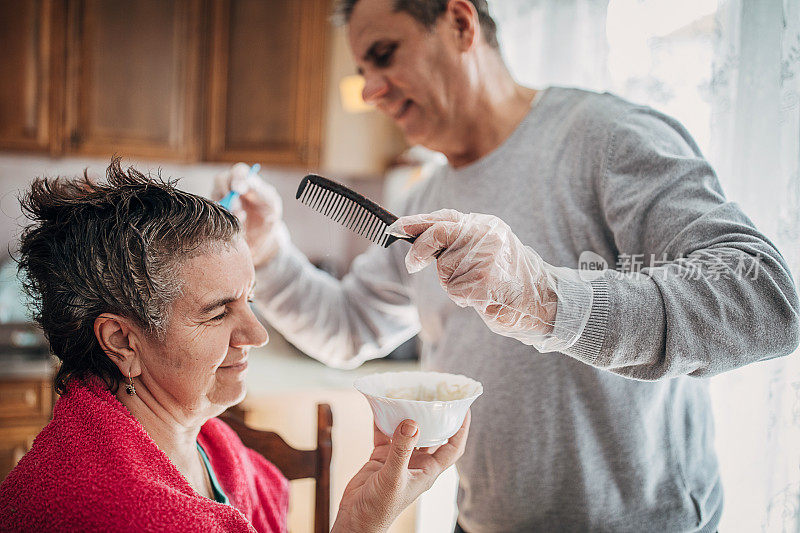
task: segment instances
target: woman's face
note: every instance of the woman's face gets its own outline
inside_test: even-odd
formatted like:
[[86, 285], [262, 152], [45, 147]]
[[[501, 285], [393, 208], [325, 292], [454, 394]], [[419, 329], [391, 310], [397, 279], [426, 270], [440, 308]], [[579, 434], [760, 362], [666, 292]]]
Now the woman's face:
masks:
[[183, 291], [172, 305], [164, 341], [147, 337], [140, 353], [141, 372], [139, 379], [151, 395], [167, 408], [182, 410], [182, 417], [214, 416], [226, 408], [241, 401], [245, 394], [245, 380], [248, 352], [251, 347], [264, 345], [268, 340], [267, 332], [254, 315], [249, 305], [254, 285], [254, 269], [249, 250], [243, 240], [238, 239], [228, 247], [222, 247], [188, 260], [182, 267]]

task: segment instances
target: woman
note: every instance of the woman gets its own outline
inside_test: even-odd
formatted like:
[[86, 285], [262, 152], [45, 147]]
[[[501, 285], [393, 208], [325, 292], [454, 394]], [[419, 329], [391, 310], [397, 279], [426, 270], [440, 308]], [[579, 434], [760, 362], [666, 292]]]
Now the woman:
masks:
[[[86, 177], [79, 180], [37, 179], [23, 200], [23, 208], [33, 222], [21, 238], [20, 264], [36, 306], [36, 316], [61, 364], [54, 383], [61, 396], [55, 406], [52, 422], [39, 434], [31, 450], [0, 486], [0, 529], [27, 531], [54, 530], [285, 531], [289, 483], [269, 461], [244, 447], [230, 428], [214, 417], [244, 398], [248, 350], [267, 343], [267, 332], [253, 314], [248, 303], [254, 287], [254, 268], [236, 218], [218, 205], [130, 169], [123, 173], [116, 158], [107, 170], [107, 185], [94, 184]], [[448, 444], [431, 453], [412, 449], [419, 435], [413, 420], [401, 423], [391, 442], [376, 431], [376, 447], [370, 459], [347, 487], [332, 531], [384, 532], [396, 516], [462, 454], [470, 418]]]

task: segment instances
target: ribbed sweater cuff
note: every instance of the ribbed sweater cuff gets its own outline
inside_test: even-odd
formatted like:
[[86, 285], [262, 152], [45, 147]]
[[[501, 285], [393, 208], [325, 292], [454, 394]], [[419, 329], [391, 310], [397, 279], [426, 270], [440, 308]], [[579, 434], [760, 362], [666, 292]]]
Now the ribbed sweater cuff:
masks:
[[601, 352], [606, 335], [608, 324], [610, 304], [609, 293], [609, 285], [607, 279], [602, 277], [591, 281], [592, 291], [592, 305], [588, 321], [577, 341], [571, 346], [562, 352], [589, 364], [595, 364]]

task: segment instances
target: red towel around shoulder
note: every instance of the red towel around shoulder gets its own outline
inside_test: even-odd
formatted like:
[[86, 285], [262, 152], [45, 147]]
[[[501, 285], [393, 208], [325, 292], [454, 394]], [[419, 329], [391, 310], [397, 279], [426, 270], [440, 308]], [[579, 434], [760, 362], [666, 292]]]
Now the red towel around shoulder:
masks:
[[53, 419], [35, 439], [33, 446], [0, 486], [0, 531], [170, 531], [285, 532], [288, 507], [288, 482], [275, 466], [253, 451], [245, 448], [234, 432], [219, 419], [211, 419], [202, 428], [198, 439], [206, 452], [221, 486], [231, 502], [229, 507], [197, 494], [130, 412], [108, 391], [100, 379], [92, 378], [82, 382], [72, 380], [67, 391], [55, 404]]

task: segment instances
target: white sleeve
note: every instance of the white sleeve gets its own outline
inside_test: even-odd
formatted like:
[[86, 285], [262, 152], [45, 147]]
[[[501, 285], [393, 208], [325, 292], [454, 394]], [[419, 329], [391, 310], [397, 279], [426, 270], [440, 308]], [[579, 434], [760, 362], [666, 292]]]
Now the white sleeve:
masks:
[[419, 315], [402, 282], [403, 271], [399, 270], [395, 250], [374, 246], [354, 260], [351, 270], [341, 281], [314, 267], [296, 247], [289, 243], [266, 265], [257, 270], [255, 304], [266, 320], [292, 343], [307, 354], [330, 366], [341, 368], [353, 368], [370, 359], [383, 357], [420, 330]]

